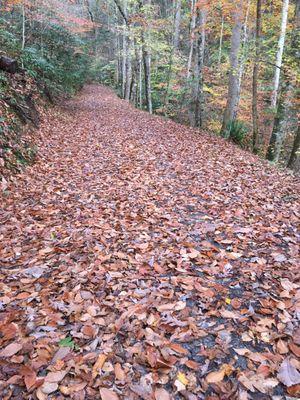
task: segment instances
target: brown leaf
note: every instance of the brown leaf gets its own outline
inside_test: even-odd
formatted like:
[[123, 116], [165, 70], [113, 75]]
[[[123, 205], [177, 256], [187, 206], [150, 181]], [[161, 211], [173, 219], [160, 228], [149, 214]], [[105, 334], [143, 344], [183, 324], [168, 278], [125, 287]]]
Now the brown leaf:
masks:
[[206, 376], [206, 379], [207, 383], [217, 383], [222, 382], [225, 376], [225, 369], [223, 368], [218, 371], [214, 371], [210, 373]]
[[298, 357], [300, 358], [300, 346], [295, 345], [297, 344], [291, 343], [289, 345], [290, 350]]
[[220, 370], [218, 371], [214, 371], [210, 373], [206, 376], [206, 381], [209, 383], [217, 383], [221, 382], [224, 378], [226, 376], [230, 375], [232, 372], [232, 366], [231, 366], [227, 364], [223, 364]]
[[57, 383], [64, 379], [67, 373], [67, 371], [57, 371], [55, 372], [49, 372], [45, 378], [45, 382], [50, 383]]
[[35, 385], [37, 378], [36, 372], [30, 367], [25, 365], [20, 368], [20, 372], [24, 378], [24, 380], [27, 390], [29, 390]]
[[282, 382], [285, 386], [289, 387], [295, 385], [300, 384], [300, 374], [297, 370], [291, 363], [288, 357], [282, 363], [279, 369], [279, 371], [277, 377], [281, 383]]
[[16, 354], [22, 349], [22, 345], [19, 343], [15, 343], [15, 342], [6, 346], [0, 353], [0, 357], [10, 357]]
[[278, 349], [279, 354], [287, 354], [289, 352], [288, 347], [286, 342], [285, 342], [281, 339], [279, 339], [276, 345], [277, 351]]
[[101, 400], [119, 400], [119, 397], [113, 390], [105, 388], [101, 388], [100, 391]]
[[164, 389], [162, 388], [156, 388], [155, 390], [154, 397], [155, 395], [155, 400], [171, 400], [170, 394]]
[[94, 380], [103, 366], [107, 358], [107, 355], [103, 354], [100, 354], [93, 367], [92, 372], [92, 376]]
[[122, 368], [120, 363], [116, 363], [114, 367], [114, 371], [115, 373], [116, 379], [122, 382], [124, 382], [126, 377], [124, 370]]
[[81, 382], [77, 383], [74, 383], [68, 386], [60, 386], [59, 389], [63, 394], [68, 396], [82, 390], [87, 386], [87, 382]]
[[186, 349], [180, 345], [176, 343], [171, 343], [170, 346], [170, 348], [174, 351], [179, 354], [187, 355], [189, 353], [187, 349]]

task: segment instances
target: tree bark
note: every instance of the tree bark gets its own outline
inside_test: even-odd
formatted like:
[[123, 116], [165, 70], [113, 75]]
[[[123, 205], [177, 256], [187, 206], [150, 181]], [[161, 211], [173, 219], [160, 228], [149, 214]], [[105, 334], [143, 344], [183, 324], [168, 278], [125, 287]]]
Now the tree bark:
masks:
[[205, 29], [206, 11], [202, 9], [200, 11], [198, 8], [196, 24], [199, 28], [199, 32], [197, 34], [196, 54], [195, 69], [195, 78], [196, 82], [195, 91], [195, 127], [202, 127], [203, 123], [203, 110], [204, 106], [203, 89], [203, 68], [204, 62], [205, 40]]
[[192, 0], [191, 3], [191, 14], [190, 33], [190, 48], [188, 60], [187, 69], [187, 79], [189, 79], [191, 74], [191, 69], [193, 56], [194, 46], [194, 41], [195, 33], [194, 33], [196, 21], [195, 6], [195, 0]]
[[247, 57], [247, 51], [246, 51], [248, 36], [248, 22], [250, 10], [251, 0], [248, 0], [245, 18], [243, 28], [242, 53], [240, 58], [239, 77], [239, 98], [240, 100], [241, 88], [242, 81], [244, 70], [245, 64]]
[[269, 144], [266, 158], [270, 161], [278, 162], [281, 153], [282, 145], [283, 145], [287, 129], [287, 124], [289, 117], [289, 110], [291, 109], [292, 95], [293, 91], [290, 83], [288, 83], [286, 87], [282, 89], [278, 103], [277, 112], [274, 122], [272, 133]]
[[148, 50], [148, 48], [145, 39], [145, 35], [143, 30], [141, 34], [142, 46], [143, 62], [144, 68], [145, 90], [146, 103], [148, 111], [151, 115], [153, 111], [152, 107], [152, 103], [151, 82], [151, 56]]
[[253, 71], [252, 94], [252, 118], [253, 124], [252, 145], [253, 153], [257, 153], [259, 149], [259, 129], [258, 106], [258, 82], [259, 64], [260, 48], [261, 26], [261, 0], [257, 0], [256, 11], [256, 24], [255, 47], [255, 55]]
[[224, 27], [224, 17], [222, 12], [221, 20], [221, 24], [220, 37], [219, 43], [218, 60], [218, 68], [220, 69], [222, 54], [223, 37]]
[[300, 124], [298, 121], [298, 128], [294, 138], [293, 145], [289, 159], [287, 166], [288, 168], [293, 169], [296, 163], [297, 158], [299, 153], [300, 143]]
[[239, 1], [235, 6], [234, 17], [234, 25], [232, 33], [231, 41], [230, 58], [230, 66], [228, 88], [227, 104], [224, 112], [222, 128], [221, 127], [221, 135], [228, 138], [228, 129], [230, 133], [230, 128], [233, 121], [234, 121], [237, 108], [239, 88], [238, 87], [238, 76], [239, 56], [239, 52], [241, 43], [242, 21], [242, 11], [243, 1]]
[[175, 17], [174, 24], [174, 38], [173, 43], [175, 53], [178, 50], [179, 44], [180, 27], [181, 19], [181, 6], [182, 0], [177, 0], [176, 3]]
[[0, 56], [0, 69], [9, 73], [14, 74], [18, 71], [18, 65], [17, 61], [8, 57], [4, 56]]
[[22, 39], [21, 50], [24, 51], [25, 47], [26, 38], [25, 33], [26, 35], [25, 28], [26, 17], [25, 14], [25, 3], [23, 0], [22, 9]]
[[280, 78], [280, 74], [282, 63], [285, 39], [287, 23], [289, 0], [283, 0], [282, 16], [281, 21], [281, 31], [278, 43], [278, 47], [276, 59], [276, 64], [274, 78], [274, 82], [272, 95], [271, 100], [271, 107], [276, 108], [279, 86]]
[[[281, 149], [287, 130], [287, 124], [290, 119], [291, 115], [297, 113], [294, 108], [297, 103], [297, 99], [294, 98], [297, 96], [296, 83], [293, 81], [297, 81], [294, 71], [290, 71], [290, 76], [286, 77], [287, 84], [283, 87], [279, 101], [268, 148], [267, 154], [266, 156], [269, 161], [278, 161]], [[295, 16], [291, 42], [292, 56], [296, 61], [298, 56], [297, 49], [299, 48], [300, 30], [300, 0], [296, 1]], [[298, 126], [298, 130], [295, 136], [291, 154], [289, 158], [288, 165], [289, 167], [293, 166], [296, 160], [299, 147], [299, 124]]]

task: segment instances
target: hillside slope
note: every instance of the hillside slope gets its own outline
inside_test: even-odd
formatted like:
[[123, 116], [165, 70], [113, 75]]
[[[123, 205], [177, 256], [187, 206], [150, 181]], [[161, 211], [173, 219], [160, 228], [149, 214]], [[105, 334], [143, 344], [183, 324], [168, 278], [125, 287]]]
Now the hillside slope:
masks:
[[296, 397], [300, 394], [299, 354], [300, 348], [299, 311], [299, 235], [299, 181], [225, 141], [136, 109], [104, 87], [93, 85], [86, 87], [76, 98], [65, 105], [60, 115], [44, 120], [40, 128], [41, 139], [37, 163], [27, 169], [7, 191], [1, 200], [0, 227], [0, 321], [0, 385], [6, 399], [29, 399], [34, 391], [39, 400], [64, 398], [113, 400], [118, 399], [211, 399], [267, 399], [286, 394]]

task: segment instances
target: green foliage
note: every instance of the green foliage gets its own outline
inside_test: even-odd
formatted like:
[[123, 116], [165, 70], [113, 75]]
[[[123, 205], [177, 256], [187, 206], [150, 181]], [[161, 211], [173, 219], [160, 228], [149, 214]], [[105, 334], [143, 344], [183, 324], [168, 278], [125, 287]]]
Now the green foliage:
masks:
[[60, 347], [67, 347], [73, 350], [77, 350], [80, 348], [76, 344], [71, 337], [67, 337], [59, 341], [59, 343], [58, 343]]
[[7, 55], [18, 59], [22, 64], [30, 76], [46, 82], [49, 88], [53, 88], [54, 92], [61, 91], [72, 93], [81, 88], [85, 81], [87, 76], [89, 59], [88, 54], [88, 45], [78, 35], [69, 31], [63, 26], [53, 22], [47, 24], [46, 27], [39, 21], [34, 20], [31, 22], [30, 33], [26, 39], [26, 43], [24, 51], [21, 50], [21, 40], [20, 36], [21, 28], [21, 14], [16, 12], [13, 23], [11, 23], [3, 18], [0, 19], [0, 47], [2, 52]]
[[233, 120], [230, 125], [227, 127], [225, 137], [229, 138], [231, 140], [235, 143], [243, 147], [245, 138], [248, 132], [248, 129], [246, 124], [242, 121], [238, 120]]
[[95, 58], [91, 64], [89, 70], [89, 79], [100, 82], [107, 85], [112, 86], [116, 85], [115, 84], [115, 76], [116, 66], [114, 61], [108, 62], [108, 63], [104, 60], [100, 58]]
[[3, 18], [0, 18], [0, 47], [1, 51], [5, 51], [6, 52], [12, 56], [19, 54], [21, 46], [20, 47], [20, 42], [18, 38], [15, 34], [9, 23]]

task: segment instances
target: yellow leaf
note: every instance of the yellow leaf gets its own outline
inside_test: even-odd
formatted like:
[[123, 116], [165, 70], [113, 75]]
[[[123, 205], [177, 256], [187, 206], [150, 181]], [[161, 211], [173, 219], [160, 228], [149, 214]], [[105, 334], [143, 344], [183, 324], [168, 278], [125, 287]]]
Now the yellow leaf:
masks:
[[231, 304], [231, 299], [230, 298], [226, 298], [225, 300], [226, 304]]
[[177, 376], [177, 378], [183, 385], [187, 385], [188, 384], [188, 380], [185, 375], [184, 373], [180, 372], [179, 372]]

